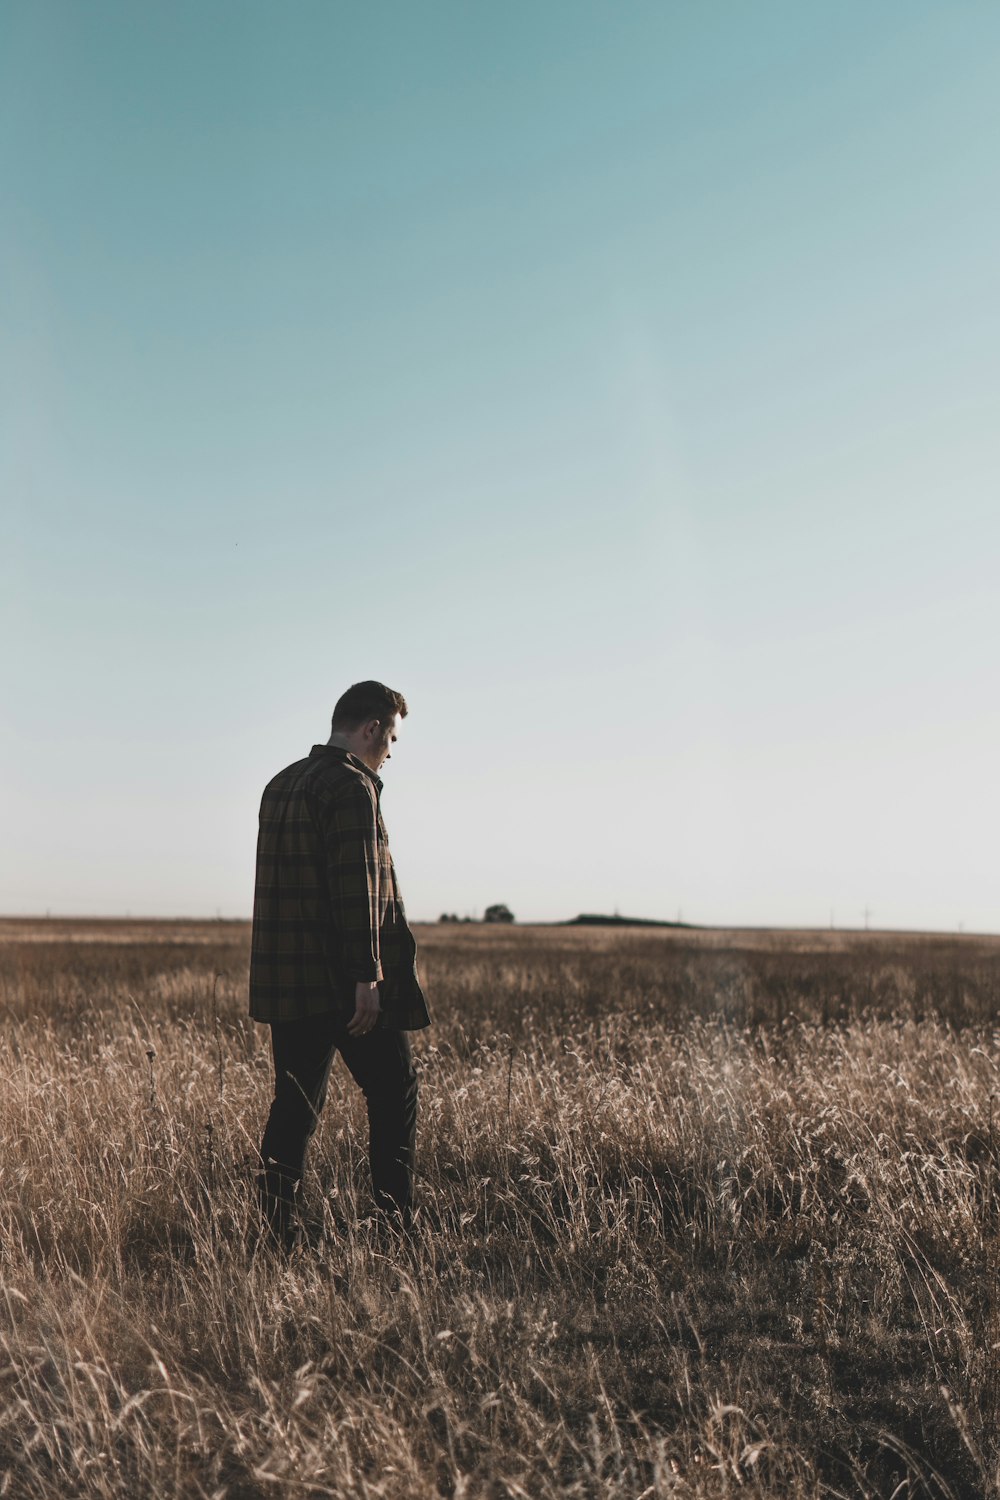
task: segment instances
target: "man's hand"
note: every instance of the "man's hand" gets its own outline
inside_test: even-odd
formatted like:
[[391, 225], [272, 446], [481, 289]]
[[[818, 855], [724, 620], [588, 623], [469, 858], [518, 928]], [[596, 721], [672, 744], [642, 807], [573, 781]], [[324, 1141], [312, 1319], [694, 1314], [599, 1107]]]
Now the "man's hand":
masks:
[[357, 982], [355, 988], [356, 1010], [347, 1027], [348, 1034], [354, 1037], [365, 1035], [373, 1030], [381, 1010], [380, 997], [377, 982]]

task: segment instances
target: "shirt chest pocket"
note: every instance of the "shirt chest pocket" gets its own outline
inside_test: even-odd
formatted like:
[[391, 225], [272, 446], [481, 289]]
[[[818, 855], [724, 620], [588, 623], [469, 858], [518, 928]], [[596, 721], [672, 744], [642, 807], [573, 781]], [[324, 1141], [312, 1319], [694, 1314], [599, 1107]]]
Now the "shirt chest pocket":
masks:
[[382, 923], [394, 922], [396, 905], [395, 890], [395, 878], [392, 860], [389, 848], [386, 829], [380, 811], [377, 818], [377, 845], [379, 874], [380, 918]]

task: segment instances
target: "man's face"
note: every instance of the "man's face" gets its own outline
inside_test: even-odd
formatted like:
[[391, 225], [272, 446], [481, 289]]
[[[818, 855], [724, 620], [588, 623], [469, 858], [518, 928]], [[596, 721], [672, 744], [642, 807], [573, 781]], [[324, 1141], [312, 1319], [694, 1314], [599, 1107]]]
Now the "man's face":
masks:
[[372, 720], [363, 727], [363, 747], [359, 756], [369, 768], [377, 773], [385, 762], [391, 758], [391, 749], [397, 739], [400, 720], [398, 713], [394, 713], [390, 719]]

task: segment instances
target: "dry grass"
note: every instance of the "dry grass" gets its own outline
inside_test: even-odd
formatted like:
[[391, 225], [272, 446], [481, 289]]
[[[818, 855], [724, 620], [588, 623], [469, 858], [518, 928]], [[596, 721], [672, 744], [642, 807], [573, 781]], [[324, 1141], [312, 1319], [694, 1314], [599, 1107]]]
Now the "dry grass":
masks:
[[351, 1084], [335, 1085], [311, 1161], [310, 1196], [337, 1237], [286, 1262], [249, 1252], [249, 1168], [269, 1094], [267, 1034], [243, 1017], [248, 931], [238, 924], [67, 924], [0, 923], [2, 1190], [0, 1194], [0, 1494], [21, 1497], [475, 1497], [834, 1496], [1000, 1496], [998, 1152], [993, 1115], [999, 1063], [1000, 944], [989, 940], [458, 928], [427, 930], [421, 950], [437, 1025], [416, 1043], [421, 1065], [420, 1230], [412, 1246], [393, 1256], [356, 1224], [368, 1207], [363, 1121]]

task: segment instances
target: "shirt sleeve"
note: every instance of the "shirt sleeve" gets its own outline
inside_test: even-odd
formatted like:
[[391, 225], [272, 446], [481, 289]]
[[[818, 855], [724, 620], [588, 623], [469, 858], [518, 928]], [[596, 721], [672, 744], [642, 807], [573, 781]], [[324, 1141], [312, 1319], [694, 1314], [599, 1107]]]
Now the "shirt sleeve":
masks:
[[377, 808], [374, 795], [361, 781], [353, 783], [325, 807], [322, 818], [332, 922], [340, 942], [347, 977], [357, 982], [383, 980], [380, 958], [379, 921], [380, 903]]

